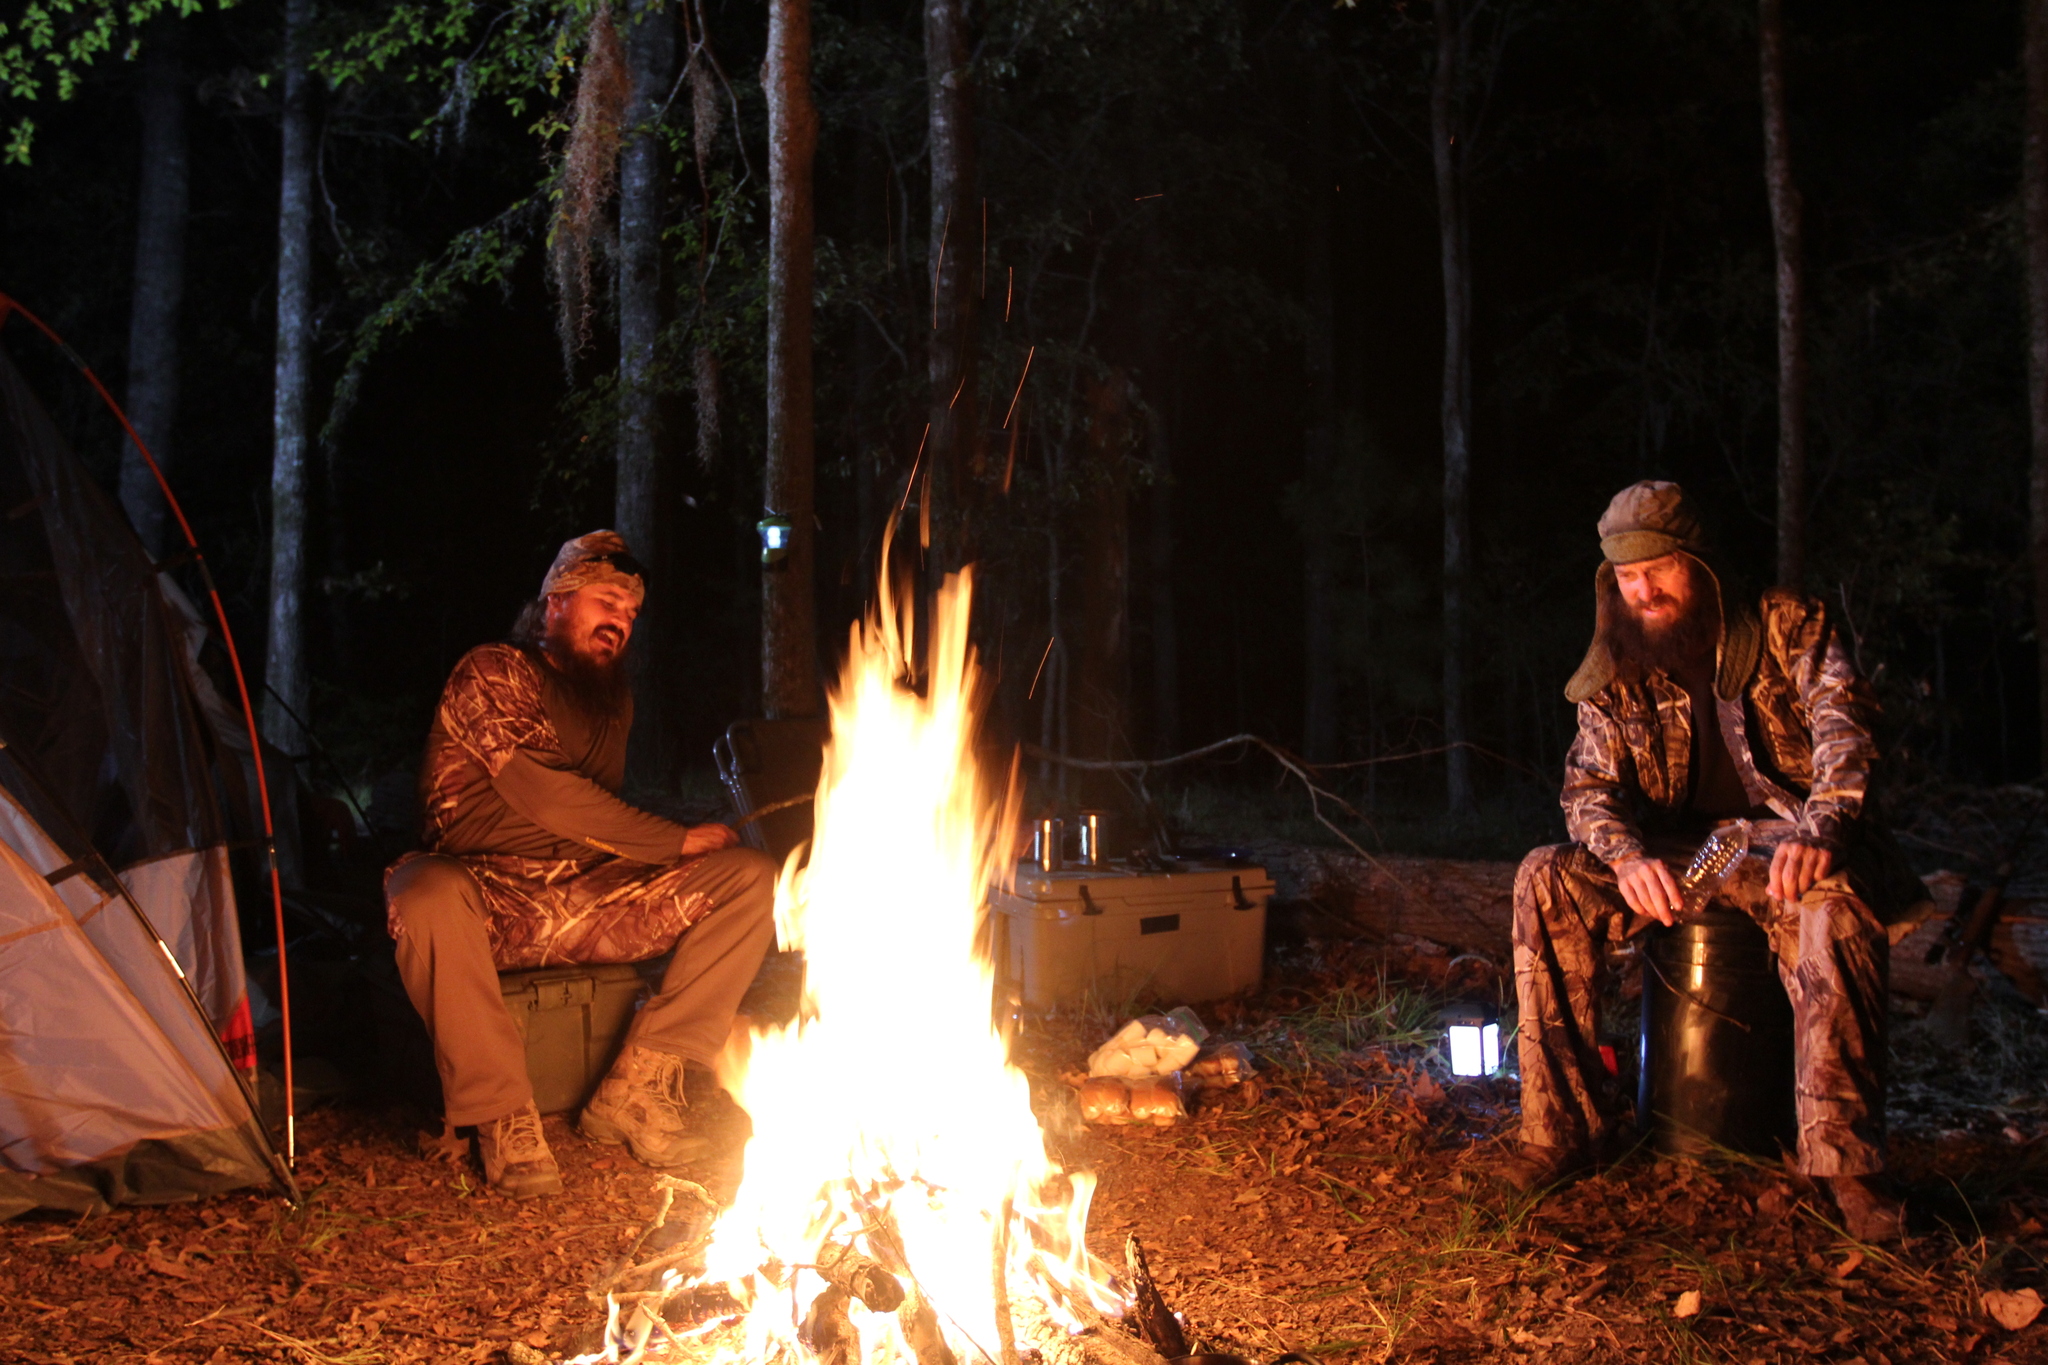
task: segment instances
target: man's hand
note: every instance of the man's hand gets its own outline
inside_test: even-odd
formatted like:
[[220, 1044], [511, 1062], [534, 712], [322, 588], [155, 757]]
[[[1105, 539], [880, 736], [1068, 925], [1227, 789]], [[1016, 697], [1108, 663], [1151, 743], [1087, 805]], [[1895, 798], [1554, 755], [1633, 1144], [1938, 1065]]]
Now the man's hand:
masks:
[[688, 858], [736, 846], [739, 841], [738, 833], [730, 826], [720, 823], [714, 823], [688, 827], [682, 845], [681, 856]]
[[1796, 901], [1832, 870], [1833, 853], [1825, 847], [1794, 841], [1778, 845], [1772, 856], [1767, 892], [1773, 898], [1786, 901]]
[[1639, 857], [1612, 865], [1622, 896], [1632, 911], [1671, 926], [1682, 903], [1682, 892], [1669, 866], [1659, 858]]

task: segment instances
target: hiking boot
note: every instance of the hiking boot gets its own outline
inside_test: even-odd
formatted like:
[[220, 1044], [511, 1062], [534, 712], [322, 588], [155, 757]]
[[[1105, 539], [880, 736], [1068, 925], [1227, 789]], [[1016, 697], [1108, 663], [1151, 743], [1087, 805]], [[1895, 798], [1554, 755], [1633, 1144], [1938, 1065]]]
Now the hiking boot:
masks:
[[579, 1126], [584, 1136], [600, 1143], [624, 1144], [636, 1161], [660, 1170], [684, 1164], [705, 1155], [712, 1144], [694, 1130], [684, 1088], [685, 1063], [681, 1057], [636, 1045], [628, 1045], [583, 1110]]
[[1903, 1204], [1877, 1190], [1864, 1178], [1856, 1176], [1827, 1177], [1826, 1183], [1843, 1216], [1845, 1229], [1853, 1239], [1870, 1244], [1897, 1243], [1903, 1235]]
[[477, 1125], [477, 1143], [488, 1184], [505, 1195], [520, 1199], [563, 1192], [559, 1169], [545, 1140], [537, 1107], [532, 1101], [508, 1116]]
[[1594, 1162], [1590, 1154], [1579, 1148], [1552, 1147], [1521, 1143], [1515, 1152], [1494, 1168], [1493, 1175], [1518, 1193], [1525, 1194], [1548, 1190], [1568, 1183], [1593, 1169]]

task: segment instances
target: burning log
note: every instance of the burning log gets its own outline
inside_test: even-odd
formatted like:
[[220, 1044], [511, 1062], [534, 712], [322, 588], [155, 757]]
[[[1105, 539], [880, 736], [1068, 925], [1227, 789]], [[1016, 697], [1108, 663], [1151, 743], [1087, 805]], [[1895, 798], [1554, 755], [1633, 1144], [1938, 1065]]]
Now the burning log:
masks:
[[1153, 1278], [1137, 1235], [1133, 1233], [1128, 1236], [1125, 1249], [1128, 1276], [1131, 1284], [1133, 1307], [1128, 1319], [1142, 1341], [1170, 1360], [1190, 1353], [1180, 1324], [1166, 1303]]
[[799, 1338], [817, 1357], [820, 1365], [857, 1365], [862, 1356], [858, 1334], [851, 1321], [848, 1307], [851, 1297], [847, 1289], [835, 1284], [814, 1299], [810, 1313], [799, 1327]]
[[958, 1365], [957, 1359], [945, 1341], [936, 1311], [922, 1293], [914, 1289], [896, 1312], [905, 1336], [915, 1354], [919, 1365]]
[[901, 1282], [881, 1265], [849, 1247], [827, 1242], [819, 1247], [815, 1262], [817, 1271], [828, 1283], [858, 1299], [870, 1310], [878, 1312], [895, 1312], [903, 1302], [905, 1295]]
[[1084, 1304], [1073, 1305], [1089, 1329], [1075, 1336], [1052, 1317], [1050, 1310], [1036, 1300], [1023, 1300], [1013, 1306], [1021, 1337], [1036, 1344], [1043, 1365], [1168, 1365], [1165, 1357], [1146, 1343], [1127, 1335]]

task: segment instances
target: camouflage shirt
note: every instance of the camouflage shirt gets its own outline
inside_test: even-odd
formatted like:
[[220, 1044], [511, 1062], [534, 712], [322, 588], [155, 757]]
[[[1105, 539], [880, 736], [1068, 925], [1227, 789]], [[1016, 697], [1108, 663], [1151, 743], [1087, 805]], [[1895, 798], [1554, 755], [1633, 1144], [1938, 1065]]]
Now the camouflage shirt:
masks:
[[[1716, 720], [1750, 801], [1798, 825], [1803, 839], [1843, 853], [1856, 838], [1877, 753], [1873, 732], [1877, 706], [1820, 599], [1775, 587], [1765, 592], [1758, 607], [1756, 660], [1745, 677], [1716, 689]], [[1642, 855], [1648, 835], [1672, 832], [1682, 824], [1691, 792], [1695, 718], [1686, 688], [1659, 669], [1636, 683], [1613, 677], [1578, 702], [1578, 733], [1567, 755], [1561, 800], [1570, 837], [1610, 864]]]

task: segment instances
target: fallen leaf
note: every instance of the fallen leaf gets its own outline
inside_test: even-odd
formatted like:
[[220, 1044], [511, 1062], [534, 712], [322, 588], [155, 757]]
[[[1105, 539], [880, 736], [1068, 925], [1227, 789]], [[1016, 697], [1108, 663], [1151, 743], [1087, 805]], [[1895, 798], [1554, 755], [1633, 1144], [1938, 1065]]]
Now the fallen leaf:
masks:
[[118, 1243], [111, 1243], [101, 1251], [90, 1255], [79, 1257], [80, 1263], [96, 1270], [109, 1270], [126, 1250]]
[[1983, 1295], [1983, 1306], [1988, 1315], [2007, 1331], [2018, 1331], [2028, 1326], [2042, 1313], [2044, 1304], [2039, 1292], [2030, 1287], [2017, 1291], [1990, 1290]]
[[1265, 1191], [1256, 1189], [1248, 1189], [1239, 1193], [1233, 1200], [1233, 1205], [1242, 1205], [1261, 1200], [1265, 1198]]
[[193, 1277], [194, 1272], [184, 1265], [155, 1254], [150, 1254], [145, 1258], [148, 1268], [153, 1272], [170, 1277], [189, 1280]]
[[1688, 1290], [1681, 1293], [1674, 1308], [1674, 1316], [1680, 1319], [1689, 1318], [1700, 1314], [1702, 1298], [1699, 1290]]

